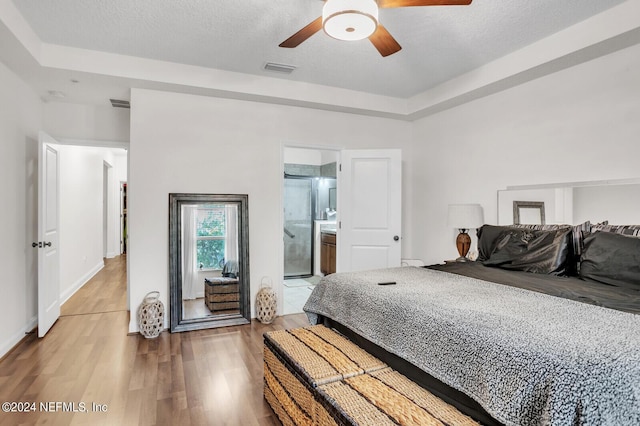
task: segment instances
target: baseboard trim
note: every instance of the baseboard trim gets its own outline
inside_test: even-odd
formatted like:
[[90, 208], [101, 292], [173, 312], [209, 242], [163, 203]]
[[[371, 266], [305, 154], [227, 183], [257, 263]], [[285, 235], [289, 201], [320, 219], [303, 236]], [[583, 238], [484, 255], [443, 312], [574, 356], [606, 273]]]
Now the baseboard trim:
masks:
[[29, 334], [35, 330], [37, 326], [37, 316], [33, 316], [25, 326], [20, 329], [17, 333], [12, 336], [5, 342], [4, 342], [0, 348], [0, 361], [4, 360], [21, 342], [29, 336]]
[[74, 283], [72, 287], [67, 290], [60, 295], [61, 302], [60, 305], [62, 306], [67, 301], [81, 288], [102, 269], [104, 268], [104, 261], [100, 259], [100, 262], [90, 270], [82, 277]]

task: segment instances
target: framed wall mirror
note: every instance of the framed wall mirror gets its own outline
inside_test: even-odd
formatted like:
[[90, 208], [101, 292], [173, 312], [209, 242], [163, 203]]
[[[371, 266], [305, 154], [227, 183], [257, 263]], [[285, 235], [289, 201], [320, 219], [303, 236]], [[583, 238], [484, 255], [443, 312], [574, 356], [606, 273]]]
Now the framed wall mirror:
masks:
[[177, 332], [251, 323], [249, 266], [248, 199], [247, 194], [205, 194], [171, 193], [169, 197], [169, 240], [170, 332]]
[[513, 212], [514, 224], [534, 224], [545, 225], [545, 202], [523, 201], [513, 201]]

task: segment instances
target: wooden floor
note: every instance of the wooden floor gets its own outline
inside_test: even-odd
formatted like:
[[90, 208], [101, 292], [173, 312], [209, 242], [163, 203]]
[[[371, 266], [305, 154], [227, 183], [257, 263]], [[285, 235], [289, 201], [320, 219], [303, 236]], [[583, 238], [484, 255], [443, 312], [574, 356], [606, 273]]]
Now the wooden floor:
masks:
[[101, 313], [117, 311], [127, 311], [126, 266], [126, 254], [112, 259], [105, 259], [105, 267], [100, 271], [87, 283], [81, 288], [65, 303], [61, 307], [61, 316], [78, 315], [90, 313]]
[[[308, 321], [303, 314], [279, 317], [270, 326], [254, 321], [249, 325], [173, 334], [164, 331], [158, 339], [148, 340], [139, 335], [127, 336], [129, 317], [126, 307], [126, 282], [125, 261], [124, 257], [106, 261], [106, 267], [62, 307], [62, 315], [43, 340], [31, 335], [0, 362], [0, 402], [35, 403], [35, 413], [0, 413], [0, 425], [156, 425], [269, 425], [280, 424], [263, 398], [262, 334], [266, 331], [307, 325]], [[94, 411], [103, 405], [107, 412]], [[74, 408], [82, 412], [64, 412]]]
[[233, 314], [237, 315], [240, 314], [240, 309], [217, 310], [213, 312], [208, 308], [205, 302], [204, 298], [198, 298], [191, 300], [183, 300], [183, 318], [186, 319], [211, 318], [217, 315], [229, 315]]

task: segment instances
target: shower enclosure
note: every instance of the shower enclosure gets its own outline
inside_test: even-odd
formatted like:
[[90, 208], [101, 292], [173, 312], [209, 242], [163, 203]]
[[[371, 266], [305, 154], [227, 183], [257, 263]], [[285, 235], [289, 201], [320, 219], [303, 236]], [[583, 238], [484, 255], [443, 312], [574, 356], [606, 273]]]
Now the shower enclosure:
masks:
[[293, 176], [285, 174], [284, 185], [284, 270], [285, 278], [306, 277], [313, 275], [313, 226], [316, 208], [316, 181], [315, 177]]
[[300, 278], [314, 276], [314, 220], [335, 220], [336, 204], [336, 177], [318, 176], [319, 172], [313, 176], [305, 176], [295, 175], [284, 173], [284, 196], [283, 200], [284, 214], [284, 278]]

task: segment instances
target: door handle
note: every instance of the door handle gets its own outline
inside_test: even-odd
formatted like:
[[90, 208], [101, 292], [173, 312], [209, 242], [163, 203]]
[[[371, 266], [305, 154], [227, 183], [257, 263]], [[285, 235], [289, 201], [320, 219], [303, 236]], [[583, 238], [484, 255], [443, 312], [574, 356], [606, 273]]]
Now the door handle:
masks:
[[46, 246], [50, 247], [52, 244], [51, 242], [46, 242], [45, 241], [44, 246]]
[[394, 241], [399, 241], [400, 237], [397, 235], [396, 234], [393, 238]]
[[32, 242], [32, 247], [34, 248], [38, 247], [42, 247], [42, 243], [40, 242]]

